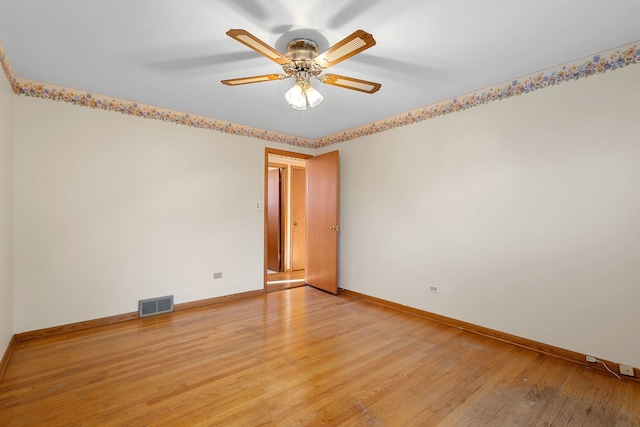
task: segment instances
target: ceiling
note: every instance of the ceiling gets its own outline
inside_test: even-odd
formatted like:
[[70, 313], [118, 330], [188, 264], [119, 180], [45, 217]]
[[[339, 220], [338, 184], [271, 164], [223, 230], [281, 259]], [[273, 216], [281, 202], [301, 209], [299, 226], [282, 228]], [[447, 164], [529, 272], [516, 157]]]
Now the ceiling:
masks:
[[[196, 0], [0, 0], [0, 36], [7, 58], [16, 77], [163, 108], [312, 140], [341, 132], [500, 83], [640, 40], [640, 0], [482, 0], [321, 0], [220, 0], [216, 1]], [[324, 95], [324, 103], [303, 113], [290, 108], [283, 97], [294, 81], [282, 80], [231, 87], [222, 85], [219, 80], [281, 72], [281, 67], [224, 34], [231, 28], [244, 29], [284, 53], [290, 40], [300, 37], [313, 39], [322, 51], [360, 28], [374, 35], [377, 45], [331, 68], [331, 73], [382, 83], [380, 92], [368, 94], [313, 82], [314, 87]]]

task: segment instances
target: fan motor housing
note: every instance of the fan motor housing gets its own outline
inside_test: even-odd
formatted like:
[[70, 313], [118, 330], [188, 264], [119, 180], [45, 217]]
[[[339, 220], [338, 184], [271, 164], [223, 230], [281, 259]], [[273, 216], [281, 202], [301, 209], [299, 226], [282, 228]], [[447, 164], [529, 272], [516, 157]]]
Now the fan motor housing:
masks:
[[300, 39], [295, 39], [288, 44], [288, 50], [285, 56], [289, 59], [293, 61], [309, 61], [315, 59], [318, 55], [318, 48], [317, 44], [313, 41], [308, 39], [302, 38], [298, 38]]

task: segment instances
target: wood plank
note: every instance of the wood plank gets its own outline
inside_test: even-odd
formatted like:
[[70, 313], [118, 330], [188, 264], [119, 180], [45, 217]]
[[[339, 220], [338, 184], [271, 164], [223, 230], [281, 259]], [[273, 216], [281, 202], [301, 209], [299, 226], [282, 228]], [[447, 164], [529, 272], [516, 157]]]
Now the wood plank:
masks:
[[62, 325], [31, 331], [15, 334], [16, 341], [18, 342], [40, 338], [53, 335], [63, 334], [80, 330], [98, 327], [131, 320], [138, 318], [138, 312], [130, 312], [117, 315], [75, 323]]
[[292, 281], [296, 281], [300, 280], [304, 283], [305, 274], [305, 270], [296, 270], [298, 271], [283, 272], [271, 273], [267, 274], [267, 284], [270, 284], [276, 282]]
[[[422, 317], [434, 321], [458, 328], [528, 349], [587, 366], [607, 372], [606, 368], [598, 363], [590, 363], [585, 361], [587, 355], [525, 338], [493, 329], [473, 324], [408, 306], [396, 303], [364, 294], [349, 290], [340, 289], [343, 294], [373, 302], [378, 304]], [[599, 358], [597, 359], [606, 364], [611, 371], [616, 372], [618, 369], [618, 364], [614, 362]], [[627, 376], [624, 378], [640, 382], [640, 369], [634, 367], [635, 377]]]
[[166, 314], [17, 342], [0, 385], [0, 425], [258, 425], [262, 424], [293, 425], [636, 425], [640, 420], [640, 384], [625, 378], [621, 380], [597, 370], [346, 295], [335, 296], [308, 286]]
[[[138, 312], [131, 312], [112, 316], [80, 322], [63, 325], [20, 333], [14, 335], [14, 340], [18, 342], [24, 341], [56, 335], [64, 334], [81, 330], [99, 327], [121, 322], [138, 319], [139, 315]], [[174, 311], [187, 310], [200, 307], [248, 298], [261, 295], [265, 293], [264, 289], [256, 290], [193, 301], [183, 303], [175, 304]]]
[[0, 362], [0, 380], [1, 382], [5, 370], [8, 364], [14, 349], [17, 341], [15, 334], [12, 336]]
[[204, 299], [180, 303], [174, 305], [174, 311], [187, 310], [200, 307], [204, 307], [216, 304], [244, 299], [259, 296], [265, 293], [264, 289], [258, 289], [256, 290], [243, 292]]

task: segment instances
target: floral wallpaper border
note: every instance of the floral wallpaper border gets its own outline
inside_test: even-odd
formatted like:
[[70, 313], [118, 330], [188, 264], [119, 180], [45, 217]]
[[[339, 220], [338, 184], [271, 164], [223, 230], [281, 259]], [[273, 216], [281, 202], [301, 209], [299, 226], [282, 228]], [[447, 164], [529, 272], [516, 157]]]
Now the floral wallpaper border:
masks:
[[187, 126], [254, 138], [270, 142], [282, 143], [298, 147], [319, 148], [386, 131], [391, 129], [416, 123], [433, 118], [465, 110], [494, 101], [499, 101], [548, 87], [614, 70], [628, 65], [640, 63], [640, 50], [637, 46], [639, 41], [589, 57], [575, 63], [558, 66], [536, 74], [532, 74], [510, 82], [497, 85], [472, 93], [433, 104], [363, 126], [313, 140], [250, 127], [133, 102], [75, 90], [15, 77], [0, 41], [0, 63], [15, 93], [23, 95], [69, 103], [91, 108], [117, 112], [143, 118], [158, 120]]
[[618, 69], [628, 65], [640, 63], [640, 50], [637, 46], [638, 41], [634, 43], [602, 53], [573, 64], [563, 65], [549, 69], [534, 75], [529, 75], [520, 79], [487, 88], [480, 92], [476, 92], [427, 106], [402, 114], [343, 132], [316, 139], [313, 145], [315, 149], [386, 131], [391, 129], [416, 123], [429, 119], [465, 110], [494, 101], [499, 101], [548, 87]]
[[0, 64], [8, 80], [13, 88], [15, 81], [15, 77], [12, 70], [9, 62], [7, 58], [1, 40], [0, 43]]
[[37, 82], [17, 78], [13, 86], [14, 92], [18, 94], [68, 103], [107, 111], [111, 111], [143, 118], [151, 119], [183, 125], [196, 128], [212, 130], [234, 135], [243, 136], [274, 142], [282, 143], [300, 147], [312, 147], [311, 140], [236, 124], [228, 122], [171, 110], [144, 104], [94, 94]]

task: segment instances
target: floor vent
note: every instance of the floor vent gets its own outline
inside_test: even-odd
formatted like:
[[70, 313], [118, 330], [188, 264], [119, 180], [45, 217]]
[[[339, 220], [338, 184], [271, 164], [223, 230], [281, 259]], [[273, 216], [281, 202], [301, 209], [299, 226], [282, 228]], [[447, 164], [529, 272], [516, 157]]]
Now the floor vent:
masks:
[[141, 300], [139, 300], [139, 317], [144, 317], [159, 314], [171, 312], [173, 311], [173, 295], [169, 295], [171, 296], [166, 296]]

